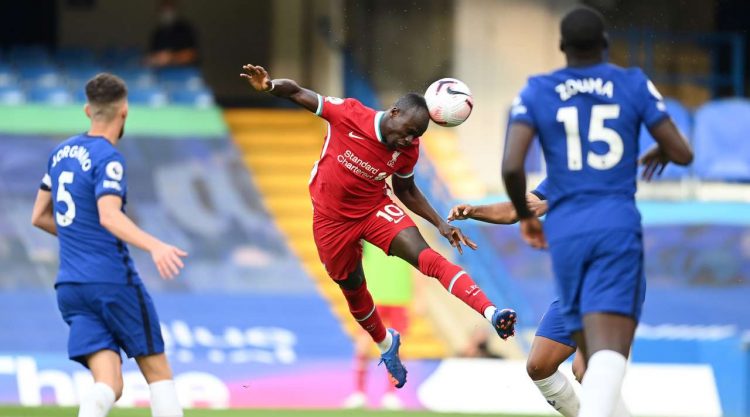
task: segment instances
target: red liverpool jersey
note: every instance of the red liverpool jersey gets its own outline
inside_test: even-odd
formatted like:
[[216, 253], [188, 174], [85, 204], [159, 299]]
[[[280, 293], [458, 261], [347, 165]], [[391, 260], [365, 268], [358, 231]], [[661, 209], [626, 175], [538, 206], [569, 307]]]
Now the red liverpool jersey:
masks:
[[328, 121], [328, 130], [320, 159], [315, 164], [312, 170], [309, 188], [315, 212], [333, 219], [351, 220], [364, 217], [382, 205], [382, 201], [387, 198], [388, 187], [385, 181], [392, 174], [405, 178], [411, 176], [419, 155], [419, 138], [415, 139], [409, 147], [392, 150], [385, 145], [380, 130], [381, 117], [387, 117], [384, 112], [371, 109], [354, 99], [344, 99], [318, 96], [318, 108], [316, 114]]

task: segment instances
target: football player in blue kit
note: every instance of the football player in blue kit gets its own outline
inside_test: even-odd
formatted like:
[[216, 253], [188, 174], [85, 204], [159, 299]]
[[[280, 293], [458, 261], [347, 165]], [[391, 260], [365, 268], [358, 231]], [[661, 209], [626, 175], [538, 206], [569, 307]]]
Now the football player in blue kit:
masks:
[[[527, 373], [549, 404], [565, 417], [576, 417], [579, 409], [579, 400], [572, 386], [567, 379], [558, 369], [561, 364], [576, 352], [576, 344], [566, 330], [559, 308], [559, 300], [555, 299], [541, 319], [531, 346], [527, 360]], [[449, 212], [448, 221], [471, 219], [494, 224], [512, 224], [517, 222], [518, 218], [512, 203], [508, 201], [484, 205], [473, 205], [462, 203], [455, 206]], [[533, 191], [526, 194], [527, 203], [534, 216], [539, 217], [547, 213], [548, 207], [546, 199], [547, 181], [543, 180]], [[577, 354], [573, 363], [573, 374], [580, 381], [585, 371], [582, 355]]]
[[[643, 123], [658, 143], [641, 157], [647, 179], [670, 161], [683, 166], [692, 162], [692, 151], [667, 114], [660, 94], [639, 68], [624, 69], [606, 62], [604, 56], [608, 43], [601, 14], [582, 6], [570, 12], [562, 19], [560, 48], [566, 56], [567, 66], [548, 74], [531, 77], [512, 107], [502, 169], [504, 183], [519, 218], [522, 237], [535, 248], [546, 248], [548, 240], [559, 301], [559, 309], [566, 329], [583, 354], [587, 368], [582, 384], [579, 417], [607, 417], [626, 410], [618, 410], [627, 360], [645, 296], [641, 219], [635, 203], [639, 129]], [[533, 139], [538, 134], [547, 166], [547, 195], [549, 207], [544, 229], [527, 205], [524, 160]]]
[[152, 301], [137, 272], [126, 244], [130, 244], [149, 252], [162, 278], [173, 279], [184, 265], [181, 258], [187, 255], [184, 251], [163, 242], [142, 230], [126, 216], [124, 209], [127, 192], [126, 162], [115, 146], [123, 135], [128, 109], [126, 84], [119, 78], [103, 72], [87, 82], [85, 89], [87, 100], [85, 112], [91, 122], [88, 132], [69, 138], [53, 150], [33, 208], [32, 223], [43, 230], [58, 237], [60, 250], [60, 266], [55, 285], [59, 309], [70, 330], [68, 344], [69, 357], [91, 370], [95, 382], [90, 391], [81, 398], [78, 417], [104, 417], [122, 393], [123, 386], [120, 350], [124, 350], [128, 357], [134, 357], [150, 388], [152, 416], [157, 417], [175, 417], [183, 415], [177, 396], [171, 370], [165, 355], [159, 320]]

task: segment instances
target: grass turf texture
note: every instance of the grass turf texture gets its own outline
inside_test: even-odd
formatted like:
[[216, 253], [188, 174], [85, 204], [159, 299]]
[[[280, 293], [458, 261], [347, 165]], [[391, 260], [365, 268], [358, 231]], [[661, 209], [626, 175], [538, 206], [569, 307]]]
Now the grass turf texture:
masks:
[[[439, 413], [402, 411], [398, 412], [386, 411], [354, 410], [268, 410], [264, 409], [242, 410], [216, 410], [194, 409], [185, 411], [185, 417], [266, 417], [270, 416], [277, 417], [400, 417], [423, 417], [428, 416], [451, 417], [485, 417], [488, 415], [462, 414], [449, 414]], [[33, 408], [13, 407], [0, 407], [0, 417], [65, 417], [76, 416], [77, 408], [55, 407], [38, 407]], [[151, 415], [149, 409], [142, 408], [122, 409], [114, 408], [107, 417], [147, 417]], [[535, 417], [527, 415], [522, 416], [504, 415], [500, 417]]]

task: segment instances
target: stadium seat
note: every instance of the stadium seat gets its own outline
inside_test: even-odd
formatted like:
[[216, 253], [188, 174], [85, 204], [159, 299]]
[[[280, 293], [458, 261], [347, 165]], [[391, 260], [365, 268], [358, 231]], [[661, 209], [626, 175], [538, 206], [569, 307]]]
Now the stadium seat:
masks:
[[[667, 98], [664, 100], [667, 110], [678, 129], [692, 142], [692, 118], [689, 110], [678, 101], [674, 99]], [[669, 164], [665, 169], [661, 176], [653, 179], [675, 180], [690, 176], [692, 172], [692, 166], [685, 167]], [[655, 140], [644, 126], [641, 126], [639, 141], [640, 154], [642, 154], [655, 144]]]
[[32, 45], [33, 46], [23, 45], [19, 45], [11, 48], [8, 53], [7, 59], [15, 65], [24, 66], [32, 65], [51, 64], [52, 60], [49, 52], [45, 47]]
[[199, 69], [194, 67], [172, 67], [161, 69], [158, 73], [158, 81], [171, 89], [189, 89], [194, 90], [201, 89], [203, 85], [201, 74]]
[[18, 68], [18, 73], [23, 83], [29, 86], [53, 87], [59, 85], [61, 81], [60, 75], [54, 66], [47, 64], [31, 64], [27, 65], [20, 65]]
[[145, 88], [155, 86], [156, 79], [153, 73], [150, 69], [144, 68], [131, 67], [129, 68], [120, 68], [112, 70], [114, 74], [122, 78], [126, 82], [129, 87], [136, 88]]
[[205, 89], [193, 90], [181, 89], [172, 92], [170, 95], [170, 101], [175, 104], [194, 106], [198, 108], [206, 108], [211, 107], [214, 103], [213, 95], [209, 90]]
[[705, 180], [750, 181], [750, 101], [743, 99], [727, 99], [707, 103], [698, 109], [695, 114], [694, 137], [693, 145], [695, 154], [694, 171], [699, 178]]
[[130, 104], [144, 105], [152, 107], [160, 107], [168, 104], [168, 98], [166, 93], [162, 89], [155, 87], [137, 87], [129, 89], [128, 97]]
[[67, 68], [83, 65], [95, 65], [97, 60], [95, 52], [92, 50], [87, 48], [70, 47], [66, 48], [62, 48], [57, 50], [54, 55], [55, 62]]
[[141, 49], [135, 48], [130, 48], [127, 47], [123, 48], [107, 48], [102, 55], [102, 60], [105, 65], [114, 69], [128, 67], [135, 67], [143, 65], [144, 55]]
[[51, 105], [57, 106], [61, 105], [65, 105], [73, 103], [73, 95], [65, 87], [48, 87], [38, 86], [29, 90], [28, 96], [30, 101], [35, 103]]
[[10, 84], [5, 86], [0, 86], [0, 105], [18, 105], [22, 104], [26, 102], [26, 97], [23, 91], [19, 88]]
[[14, 85], [17, 81], [17, 76], [14, 70], [8, 65], [0, 64], [0, 86], [9, 86]]

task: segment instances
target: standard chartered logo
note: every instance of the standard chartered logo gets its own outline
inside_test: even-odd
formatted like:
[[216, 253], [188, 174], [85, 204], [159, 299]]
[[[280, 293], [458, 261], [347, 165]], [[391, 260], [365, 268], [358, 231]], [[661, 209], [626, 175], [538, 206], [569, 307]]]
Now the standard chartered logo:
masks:
[[344, 153], [337, 156], [337, 160], [341, 166], [355, 174], [366, 179], [378, 181], [384, 180], [388, 173], [382, 172], [367, 161], [361, 159], [351, 151], [347, 149]]

